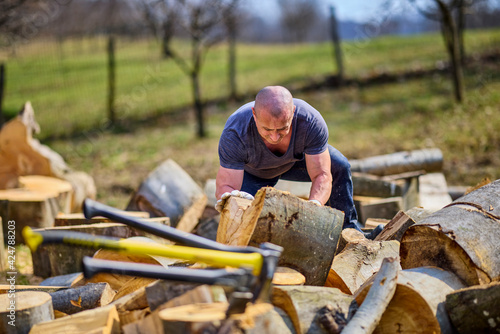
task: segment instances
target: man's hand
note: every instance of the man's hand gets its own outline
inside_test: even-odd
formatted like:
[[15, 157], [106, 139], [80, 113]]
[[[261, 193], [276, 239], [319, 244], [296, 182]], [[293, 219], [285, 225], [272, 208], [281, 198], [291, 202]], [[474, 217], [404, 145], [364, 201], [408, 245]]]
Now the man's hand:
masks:
[[252, 195], [243, 191], [235, 190], [234, 190], [230, 192], [226, 192], [221, 195], [221, 199], [218, 200], [215, 206], [215, 208], [219, 213], [223, 211], [222, 210], [228, 198], [231, 196], [239, 197], [251, 200], [255, 199]]
[[322, 206], [321, 202], [319, 200], [313, 199], [308, 201], [311, 202], [319, 206]]

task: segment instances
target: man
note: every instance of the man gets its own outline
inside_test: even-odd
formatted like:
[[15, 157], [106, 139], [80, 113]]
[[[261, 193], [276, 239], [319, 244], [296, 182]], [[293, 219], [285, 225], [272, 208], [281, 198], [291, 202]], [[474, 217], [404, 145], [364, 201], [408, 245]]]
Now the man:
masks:
[[[360, 230], [357, 224], [357, 216], [352, 196], [352, 183], [350, 165], [345, 157], [336, 149], [328, 144], [328, 128], [320, 113], [303, 100], [293, 98], [291, 94], [286, 88], [279, 86], [269, 86], [262, 89], [257, 95], [255, 101], [245, 104], [228, 118], [219, 142], [219, 154], [220, 166], [216, 180], [216, 196], [218, 200], [216, 208], [220, 213], [228, 196], [236, 196], [251, 199], [261, 187], [275, 185], [279, 179], [312, 182], [309, 200], [319, 205], [327, 205], [345, 212], [343, 228], [355, 228]], [[373, 234], [366, 237], [374, 238]]]

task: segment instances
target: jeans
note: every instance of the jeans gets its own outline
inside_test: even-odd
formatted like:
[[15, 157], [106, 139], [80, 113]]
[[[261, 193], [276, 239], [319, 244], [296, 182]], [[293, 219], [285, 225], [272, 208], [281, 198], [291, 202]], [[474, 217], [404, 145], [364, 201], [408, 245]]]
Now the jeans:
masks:
[[[354, 228], [360, 231], [357, 221], [357, 213], [354, 205], [352, 180], [349, 161], [342, 154], [342, 153], [329, 144], [328, 146], [331, 160], [332, 186], [332, 191], [329, 199], [326, 205], [344, 212], [344, 218], [343, 229], [348, 228]], [[279, 176], [272, 179], [263, 179], [245, 172], [242, 185], [241, 190], [251, 194], [254, 196], [260, 188], [267, 186], [274, 187], [279, 179], [294, 181], [311, 182], [306, 166], [305, 159], [295, 162], [291, 169]]]

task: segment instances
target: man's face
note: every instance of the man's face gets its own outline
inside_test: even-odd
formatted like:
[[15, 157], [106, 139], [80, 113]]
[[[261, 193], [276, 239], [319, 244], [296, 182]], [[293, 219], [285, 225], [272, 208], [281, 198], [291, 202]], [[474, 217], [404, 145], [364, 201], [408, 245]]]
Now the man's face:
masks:
[[295, 106], [294, 105], [290, 111], [284, 112], [278, 117], [273, 116], [265, 110], [258, 110], [257, 113], [253, 107], [253, 116], [255, 121], [258, 132], [264, 140], [271, 144], [275, 145], [280, 143], [290, 132], [293, 118], [293, 114], [295, 110]]

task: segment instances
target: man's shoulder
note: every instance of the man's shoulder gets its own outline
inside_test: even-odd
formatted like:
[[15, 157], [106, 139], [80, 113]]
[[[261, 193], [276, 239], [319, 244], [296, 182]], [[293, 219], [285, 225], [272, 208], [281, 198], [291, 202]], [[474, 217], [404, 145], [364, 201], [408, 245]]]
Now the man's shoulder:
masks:
[[322, 117], [320, 112], [308, 103], [305, 101], [300, 99], [294, 98], [294, 103], [296, 107], [296, 111], [299, 119], [301, 119], [309, 122], [313, 119], [318, 119], [323, 120], [323, 117]]

